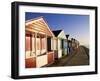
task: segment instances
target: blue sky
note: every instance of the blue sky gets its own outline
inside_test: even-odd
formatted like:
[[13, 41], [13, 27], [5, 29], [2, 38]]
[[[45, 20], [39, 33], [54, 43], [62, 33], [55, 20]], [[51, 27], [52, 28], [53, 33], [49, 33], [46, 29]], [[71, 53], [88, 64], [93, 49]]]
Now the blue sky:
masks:
[[51, 30], [55, 30], [59, 29], [57, 30], [61, 29], [64, 30], [65, 34], [69, 34], [70, 36], [70, 38], [74, 38], [80, 41], [81, 44], [85, 45], [89, 45], [89, 16], [87, 15], [79, 15], [65, 14], [58, 14], [44, 13], [40, 13], [26, 12], [25, 15], [25, 20], [27, 20], [42, 16], [43, 16], [43, 17], [47, 22]]

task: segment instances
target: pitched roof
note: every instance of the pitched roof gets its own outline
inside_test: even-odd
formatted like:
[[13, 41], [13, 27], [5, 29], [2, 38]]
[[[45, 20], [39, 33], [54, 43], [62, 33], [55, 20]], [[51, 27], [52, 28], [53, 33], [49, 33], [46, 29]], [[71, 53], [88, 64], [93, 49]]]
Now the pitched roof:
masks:
[[56, 38], [60, 33], [62, 30], [54, 30], [56, 31], [52, 31], [54, 34]]
[[47, 36], [54, 36], [54, 35], [50, 29], [46, 21], [47, 20], [43, 20], [45, 19], [41, 16], [41, 17], [36, 18], [29, 20], [28, 19], [25, 23], [27, 32], [28, 31], [33, 32], [33, 31], [40, 32], [47, 34]]
[[69, 36], [69, 34], [67, 34], [66, 37], [67, 39]]

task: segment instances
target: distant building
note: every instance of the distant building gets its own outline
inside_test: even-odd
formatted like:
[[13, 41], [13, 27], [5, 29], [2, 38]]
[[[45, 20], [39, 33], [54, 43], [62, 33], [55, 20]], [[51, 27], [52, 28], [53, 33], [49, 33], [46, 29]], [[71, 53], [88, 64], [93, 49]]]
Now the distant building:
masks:
[[72, 51], [72, 41], [70, 40], [68, 40], [68, 53], [69, 55]]
[[79, 41], [75, 40], [77, 39], [71, 38], [72, 44], [72, 50], [74, 50], [78, 48], [79, 46]]
[[76, 46], [75, 39], [73, 38], [71, 38], [72, 44], [72, 50], [73, 52]]
[[78, 48], [80, 44], [79, 45], [79, 41], [75, 39], [76, 47], [77, 48]]

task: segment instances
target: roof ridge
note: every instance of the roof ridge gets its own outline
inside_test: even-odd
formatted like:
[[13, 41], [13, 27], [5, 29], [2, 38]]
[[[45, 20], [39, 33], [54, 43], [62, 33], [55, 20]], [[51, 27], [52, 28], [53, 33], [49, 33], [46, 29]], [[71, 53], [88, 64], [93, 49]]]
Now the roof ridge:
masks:
[[38, 16], [40, 17], [33, 18], [25, 21], [25, 22], [29, 22], [35, 20], [42, 18], [44, 17], [42, 16]]

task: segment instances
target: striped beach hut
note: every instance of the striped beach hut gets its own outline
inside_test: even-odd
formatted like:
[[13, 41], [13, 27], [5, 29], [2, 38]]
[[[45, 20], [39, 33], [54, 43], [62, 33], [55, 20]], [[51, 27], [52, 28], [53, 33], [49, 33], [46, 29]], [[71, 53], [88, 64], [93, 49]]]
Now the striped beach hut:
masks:
[[55, 55], [55, 59], [61, 58], [62, 57], [64, 52], [63, 52], [65, 49], [64, 45], [65, 43], [66, 38], [65, 34], [63, 30], [57, 30], [53, 31], [53, 32], [55, 36], [53, 40], [54, 40], [54, 47]]
[[28, 68], [32, 68], [46, 66], [44, 65], [50, 64], [54, 62], [54, 50], [53, 52], [52, 47], [53, 43], [52, 40], [54, 36], [54, 35], [50, 29], [47, 23], [44, 19], [43, 17], [39, 17], [34, 19], [28, 20], [25, 22], [25, 67]]

